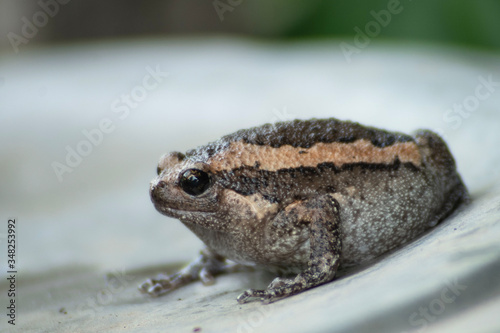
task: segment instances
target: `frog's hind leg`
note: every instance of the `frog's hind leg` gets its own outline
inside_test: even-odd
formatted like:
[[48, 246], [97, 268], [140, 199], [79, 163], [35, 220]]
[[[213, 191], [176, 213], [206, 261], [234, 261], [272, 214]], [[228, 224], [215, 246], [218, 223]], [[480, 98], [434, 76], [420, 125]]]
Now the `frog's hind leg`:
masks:
[[289, 216], [289, 222], [296, 224], [306, 223], [309, 225], [310, 257], [306, 269], [292, 279], [279, 277], [273, 280], [271, 284], [264, 290], [260, 290], [250, 289], [241, 294], [237, 299], [239, 303], [244, 303], [250, 298], [260, 298], [264, 303], [269, 303], [291, 295], [297, 294], [303, 291], [333, 280], [340, 260], [341, 249], [340, 220], [340, 207], [337, 201], [329, 195], [322, 195], [302, 202], [297, 208], [298, 215]]
[[435, 215], [429, 224], [430, 228], [434, 226], [451, 214], [453, 210], [461, 204], [470, 202], [469, 194], [462, 180], [458, 174], [456, 168], [456, 163], [444, 140], [437, 134], [428, 130], [420, 130], [415, 135], [416, 141], [420, 149], [424, 162], [430, 170], [434, 170], [434, 174], [432, 180], [437, 188], [445, 194], [443, 198], [443, 204], [435, 210]]
[[441, 207], [436, 213], [434, 217], [429, 224], [430, 228], [435, 226], [442, 221], [452, 213], [456, 208], [462, 204], [466, 204], [470, 203], [470, 198], [468, 192], [466, 188], [459, 178], [459, 183], [446, 194], [445, 201]]

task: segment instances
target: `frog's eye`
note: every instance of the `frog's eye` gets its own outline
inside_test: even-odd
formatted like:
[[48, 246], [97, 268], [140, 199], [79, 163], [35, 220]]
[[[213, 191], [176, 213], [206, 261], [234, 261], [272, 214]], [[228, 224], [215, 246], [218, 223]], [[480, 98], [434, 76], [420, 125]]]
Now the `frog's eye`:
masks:
[[209, 187], [211, 182], [209, 174], [205, 172], [198, 169], [189, 169], [184, 172], [180, 177], [179, 183], [181, 188], [188, 194], [196, 196], [201, 194], [205, 192]]

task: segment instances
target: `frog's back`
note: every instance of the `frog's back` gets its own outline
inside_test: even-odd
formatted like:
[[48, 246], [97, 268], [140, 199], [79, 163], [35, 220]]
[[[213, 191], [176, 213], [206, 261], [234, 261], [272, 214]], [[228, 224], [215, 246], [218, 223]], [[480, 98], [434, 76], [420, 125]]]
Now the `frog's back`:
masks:
[[235, 132], [205, 146], [189, 151], [186, 155], [192, 159], [211, 164], [214, 172], [227, 171], [239, 168], [254, 168], [263, 171], [273, 171], [288, 169], [310, 167], [315, 168], [319, 165], [329, 163], [339, 168], [347, 168], [351, 165], [358, 163], [371, 164], [375, 163], [386, 164], [402, 162], [418, 163], [418, 149], [414, 138], [403, 133], [391, 132], [361, 125], [357, 123], [330, 118], [326, 119], [298, 120], [264, 125]]
[[372, 143], [376, 147], [383, 148], [394, 144], [398, 142], [405, 142], [414, 141], [414, 138], [403, 133], [391, 132], [371, 127], [363, 126], [356, 122], [344, 121], [333, 118], [327, 119], [296, 120], [271, 124], [266, 124], [261, 126], [248, 129], [244, 129], [223, 137], [221, 139], [201, 148], [205, 151], [216, 152], [226, 148], [233, 142], [243, 142], [247, 144], [277, 148], [288, 145], [297, 148], [309, 148], [318, 143], [350, 143], [360, 140], [366, 140]]
[[[425, 175], [432, 187], [445, 193], [456, 186], [463, 186], [455, 168], [455, 162], [446, 145], [439, 136], [429, 131], [421, 131], [414, 136], [363, 126], [357, 123], [330, 118], [326, 119], [298, 120], [266, 125], [238, 131], [209, 144], [187, 152], [186, 157], [209, 164], [211, 171], [225, 181], [223, 183], [243, 194], [265, 193], [268, 198], [273, 197], [275, 202], [286, 201], [291, 189], [293, 194], [301, 196], [299, 192], [323, 192], [327, 184], [331, 191], [339, 191], [347, 187], [359, 185], [359, 181], [352, 176], [358, 172], [371, 178], [378, 178], [377, 174], [384, 174], [394, 178], [396, 171], [405, 170], [403, 174], [408, 174], [408, 181], [415, 174]], [[280, 179], [281, 188], [288, 188], [281, 196], [279, 188], [265, 185], [273, 183], [272, 179]]]

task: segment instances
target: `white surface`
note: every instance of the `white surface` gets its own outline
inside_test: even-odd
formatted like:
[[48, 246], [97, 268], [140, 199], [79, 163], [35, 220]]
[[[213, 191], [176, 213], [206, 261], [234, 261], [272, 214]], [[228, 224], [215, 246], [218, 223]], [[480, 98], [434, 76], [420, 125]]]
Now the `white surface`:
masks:
[[[499, 319], [480, 320], [500, 304], [500, 226], [500, 109], [500, 85], [466, 118], [462, 117], [457, 129], [443, 118], [447, 111], [476, 92], [480, 76], [500, 83], [500, 59], [497, 55], [424, 46], [371, 45], [347, 64], [336, 41], [294, 44], [269, 44], [227, 39], [159, 40], [65, 46], [52, 49], [28, 49], [15, 57], [5, 53], [0, 60], [0, 167], [2, 183], [0, 206], [3, 234], [8, 216], [18, 218], [19, 308], [15, 330], [2, 319], [0, 327], [15, 331], [117, 331], [125, 327], [146, 327], [152, 331], [189, 331], [198, 326], [205, 332], [311, 331], [411, 331], [424, 326], [410, 322], [410, 316], [439, 297], [447, 282], [456, 278], [468, 288], [425, 328], [429, 332], [493, 332], [500, 329]], [[217, 278], [216, 286], [204, 287], [197, 283], [152, 301], [136, 292], [136, 283], [164, 267], [185, 262], [195, 256], [202, 244], [178, 222], [159, 215], [148, 200], [148, 182], [154, 177], [158, 157], [165, 152], [190, 149], [241, 128], [289, 118], [334, 117], [405, 132], [424, 127], [442, 132], [455, 156], [461, 173], [474, 198], [473, 205], [429, 234], [374, 265], [329, 284], [266, 307], [256, 302], [240, 306], [234, 298], [247, 287], [264, 287], [273, 277], [260, 273], [240, 273]], [[95, 129], [103, 118], [109, 118], [115, 127], [60, 183], [50, 164], [57, 161], [65, 164], [66, 146], [74, 148], [85, 138], [81, 131]], [[142, 85], [148, 67], [170, 73], [124, 120], [112, 110], [114, 101]], [[104, 275], [116, 270], [128, 272], [121, 289], [106, 285]], [[6, 301], [3, 282], [0, 301]], [[0, 253], [4, 275], [5, 253]], [[58, 313], [63, 306], [68, 314]]]

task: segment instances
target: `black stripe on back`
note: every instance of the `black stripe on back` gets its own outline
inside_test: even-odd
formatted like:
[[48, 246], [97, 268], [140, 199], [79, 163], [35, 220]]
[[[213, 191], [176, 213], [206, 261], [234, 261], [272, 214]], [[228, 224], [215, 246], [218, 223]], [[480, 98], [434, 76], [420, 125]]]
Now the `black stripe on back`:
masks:
[[[249, 166], [245, 166], [229, 171], [221, 171], [216, 174], [217, 182], [224, 187], [235, 191], [243, 195], [251, 195], [255, 193], [259, 193], [263, 194], [265, 199], [271, 202], [278, 202], [280, 197], [287, 196], [294, 186], [297, 179], [307, 185], [316, 184], [311, 187], [324, 188], [331, 192], [331, 188], [334, 184], [326, 183], [323, 175], [339, 174], [348, 171], [352, 171], [357, 168], [368, 171], [383, 171], [390, 172], [405, 168], [415, 172], [420, 169], [410, 162], [401, 163], [397, 158], [392, 164], [375, 164], [362, 162], [358, 163], [344, 164], [340, 168], [329, 162], [320, 164], [315, 167], [303, 167], [282, 169], [275, 171], [262, 170]], [[276, 193], [281, 190], [283, 193]]]

